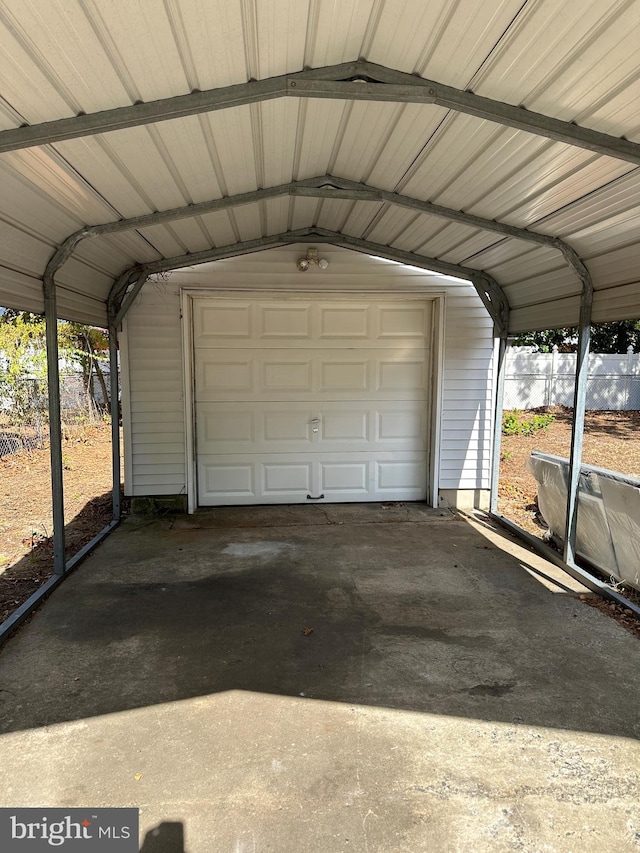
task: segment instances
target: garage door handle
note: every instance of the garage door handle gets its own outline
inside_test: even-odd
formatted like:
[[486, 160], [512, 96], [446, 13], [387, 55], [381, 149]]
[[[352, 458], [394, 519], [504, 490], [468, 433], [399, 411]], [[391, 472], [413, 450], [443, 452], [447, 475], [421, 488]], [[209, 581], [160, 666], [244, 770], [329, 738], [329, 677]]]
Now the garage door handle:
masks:
[[318, 496], [315, 497], [308, 494], [307, 497], [308, 500], [317, 500], [324, 499], [324, 494], [322, 494]]
[[311, 424], [320, 423], [321, 419], [322, 418], [316, 417], [314, 419], [313, 417], [310, 421]]

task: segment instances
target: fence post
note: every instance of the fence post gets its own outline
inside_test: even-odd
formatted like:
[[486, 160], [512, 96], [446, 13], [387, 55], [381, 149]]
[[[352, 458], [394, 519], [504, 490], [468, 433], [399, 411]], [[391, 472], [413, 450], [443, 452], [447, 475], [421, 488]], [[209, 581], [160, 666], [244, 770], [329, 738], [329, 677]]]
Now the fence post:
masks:
[[546, 395], [545, 406], [549, 407], [553, 405], [553, 395], [555, 380], [557, 372], [558, 350], [558, 346], [553, 344], [550, 363], [550, 374], [547, 383], [547, 391]]
[[632, 406], [632, 392], [633, 382], [632, 375], [633, 373], [634, 349], [633, 345], [629, 345], [627, 349], [626, 386], [626, 410], [631, 410]]

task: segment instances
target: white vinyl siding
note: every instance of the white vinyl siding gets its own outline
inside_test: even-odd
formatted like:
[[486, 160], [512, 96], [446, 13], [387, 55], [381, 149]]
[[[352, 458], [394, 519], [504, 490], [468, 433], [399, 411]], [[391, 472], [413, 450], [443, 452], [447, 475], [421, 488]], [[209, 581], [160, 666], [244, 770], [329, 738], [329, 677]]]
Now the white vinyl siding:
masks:
[[131, 428], [130, 446], [125, 446], [126, 470], [131, 473], [126, 483], [127, 495], [160, 495], [186, 493], [184, 380], [180, 296], [181, 288], [212, 288], [227, 293], [237, 290], [246, 299], [251, 292], [302, 291], [307, 288], [325, 293], [382, 292], [392, 298], [393, 290], [445, 295], [443, 382], [441, 408], [440, 489], [488, 489], [491, 456], [493, 339], [491, 321], [472, 285], [333, 246], [320, 247], [320, 254], [331, 262], [327, 271], [314, 268], [303, 274], [297, 271], [294, 261], [306, 252], [307, 244], [262, 252], [176, 272], [165, 281], [147, 283], [129, 313], [126, 324]]
[[[149, 282], [126, 319], [127, 359], [129, 367], [128, 392], [130, 447], [125, 447], [125, 471], [131, 472], [131, 481], [125, 484], [127, 495], [161, 495], [185, 493], [185, 436], [184, 381], [179, 292], [177, 288]], [[123, 418], [127, 417], [126, 396], [123, 400]]]

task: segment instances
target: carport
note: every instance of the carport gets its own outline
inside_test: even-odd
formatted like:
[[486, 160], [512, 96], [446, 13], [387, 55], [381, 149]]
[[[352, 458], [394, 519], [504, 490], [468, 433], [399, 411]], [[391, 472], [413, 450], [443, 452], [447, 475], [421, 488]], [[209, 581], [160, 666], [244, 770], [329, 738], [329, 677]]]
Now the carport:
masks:
[[[3, 251], [0, 260], [0, 304], [45, 313], [49, 324], [48, 350], [56, 584], [65, 573], [62, 470], [55, 324], [58, 317], [109, 326], [112, 363], [116, 365], [118, 330], [146, 280], [179, 269], [295, 243], [331, 244], [472, 282], [495, 326], [498, 410], [504, 348], [508, 334], [570, 324], [580, 328], [563, 565], [596, 590], [615, 595], [583, 575], [574, 560], [589, 324], [640, 315], [637, 226], [638, 163], [636, 66], [637, 3], [564, 5], [560, 15], [550, 2], [494, 2], [469, 11], [449, 2], [426, 9], [421, 3], [357, 3], [349, 13], [327, 4], [221, 4], [204, 12], [197, 3], [115, 5], [105, 10], [70, 0], [36, 12], [19, 6], [4, 11], [1, 22], [5, 68], [0, 149], [2, 160]], [[500, 411], [495, 412], [491, 512], [496, 515]], [[120, 447], [113, 427], [114, 477], [118, 480]], [[114, 525], [120, 519], [120, 489], [114, 488]]]
[[[62, 463], [56, 325], [58, 317], [109, 327], [113, 400], [117, 399], [118, 334], [146, 283], [173, 271], [285, 246], [335, 246], [472, 283], [494, 326], [496, 376], [490, 515], [496, 520], [502, 367], [508, 334], [574, 324], [579, 330], [565, 548], [562, 558], [543, 552], [589, 589], [630, 604], [575, 564], [575, 541], [590, 324], [640, 316], [638, 213], [640, 149], [637, 60], [640, 8], [637, 2], [590, 3], [497, 0], [481, 3], [360, 0], [352, 4], [244, 1], [201, 5], [197, 0], [101, 4], [76, 0], [42, 5], [7, 4], [0, 12], [2, 87], [0, 106], [0, 204], [1, 208], [0, 305], [46, 314], [56, 575], [14, 616], [5, 633], [16, 627], [121, 520], [120, 447], [117, 418], [113, 426], [113, 522], [75, 558], [65, 563]], [[627, 737], [637, 734], [628, 720], [618, 728], [590, 720], [583, 729]], [[453, 539], [463, 523], [433, 516], [433, 529], [446, 523]], [[79, 614], [68, 611], [54, 627], [71, 626]], [[237, 850], [259, 849], [250, 838], [235, 840]], [[466, 715], [456, 703], [432, 712]], [[611, 626], [622, 657], [633, 655]], [[378, 819], [372, 810], [360, 815], [361, 825]], [[575, 702], [602, 701], [586, 691]], [[576, 610], [575, 625], [594, 614]], [[136, 591], [142, 598], [152, 590], [142, 581]], [[581, 727], [576, 718], [556, 724]], [[412, 847], [396, 839], [397, 850]], [[184, 458], [193, 452], [186, 439]]]

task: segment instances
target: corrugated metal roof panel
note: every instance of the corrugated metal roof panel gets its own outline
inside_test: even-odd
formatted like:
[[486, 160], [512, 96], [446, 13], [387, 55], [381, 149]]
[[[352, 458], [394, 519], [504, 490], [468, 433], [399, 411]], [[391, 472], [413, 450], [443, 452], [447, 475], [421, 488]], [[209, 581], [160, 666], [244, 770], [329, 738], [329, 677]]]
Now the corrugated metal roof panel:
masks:
[[416, 211], [385, 204], [381, 208], [375, 219], [365, 233], [366, 238], [375, 242], [391, 241], [397, 247], [407, 250], [411, 250], [432, 234], [446, 225], [446, 219], [438, 222], [436, 218], [417, 213]]
[[358, 202], [355, 203], [346, 220], [342, 229], [346, 233], [353, 236], [362, 236], [369, 225], [375, 218], [380, 208], [379, 204], [371, 202]]
[[393, 190], [399, 187], [406, 173], [411, 169], [414, 162], [429, 139], [449, 113], [445, 108], [410, 104], [401, 106], [395, 128], [388, 139], [384, 139], [377, 161], [373, 166], [370, 176], [363, 176], [372, 184], [387, 190]]
[[354, 102], [345, 109], [345, 122], [326, 171], [338, 175], [348, 175], [357, 180], [366, 180], [375, 168], [386, 146], [393, 135], [404, 108], [397, 104]]
[[266, 233], [271, 235], [281, 233], [287, 231], [290, 209], [290, 201], [289, 197], [285, 196], [269, 200], [264, 203], [265, 229]]
[[596, 291], [594, 295], [593, 312], [593, 322], [597, 323], [614, 321], [621, 319], [633, 319], [640, 318], [640, 312], [638, 308], [638, 294], [640, 290], [640, 276], [634, 282], [618, 287]]
[[212, 235], [215, 246], [228, 245], [234, 242], [238, 239], [228, 212], [224, 211], [206, 214], [201, 216], [202, 221], [208, 232]]
[[551, 301], [567, 296], [580, 296], [582, 285], [574, 271], [567, 268], [563, 271], [556, 271], [531, 278], [516, 284], [502, 285], [512, 308], [522, 308], [529, 305], [536, 305]]
[[138, 229], [140, 234], [152, 245], [162, 257], [170, 257], [184, 254], [186, 250], [184, 244], [180, 241], [172, 230], [170, 226], [160, 225], [156, 225]]
[[252, 240], [263, 236], [263, 224], [261, 214], [261, 205], [253, 204], [236, 208], [234, 212], [235, 221], [236, 221], [241, 241]]
[[57, 299], [58, 317], [62, 319], [66, 319], [77, 322], [106, 327], [107, 323], [107, 311], [106, 304], [101, 300], [95, 299], [85, 294], [81, 295], [61, 285], [58, 285]]
[[580, 296], [574, 296], [523, 308], [516, 308], [511, 311], [509, 328], [511, 332], [516, 334], [520, 332], [531, 331], [540, 331], [550, 328], [573, 326], [578, 325], [580, 309]]
[[589, 260], [587, 265], [593, 277], [595, 289], [600, 289], [605, 285], [615, 285], [631, 283], [637, 279], [640, 272], [640, 245], [636, 243], [612, 250]]
[[548, 214], [632, 170], [630, 164], [604, 157], [596, 157], [589, 152], [539, 138], [531, 138], [530, 134], [500, 127], [471, 116], [457, 116], [448, 119], [414, 164], [408, 181], [401, 184], [404, 193], [491, 218], [498, 218], [518, 226], [531, 225]]
[[54, 250], [53, 244], [19, 229], [0, 219], [0, 246], [2, 246], [2, 256], [3, 264], [25, 274], [30, 275], [40, 276]]
[[300, 102], [299, 127], [293, 165], [293, 177], [297, 179], [325, 174], [328, 170], [328, 165], [339, 139], [341, 126], [349, 104], [343, 101], [311, 99]]
[[261, 137], [263, 150], [262, 161], [262, 186], [268, 187], [290, 182], [293, 176], [296, 146], [301, 103], [294, 99], [278, 99], [264, 102], [258, 106], [259, 119], [258, 126]]
[[[640, 27], [637, 2], [581, 0], [526, 2], [519, 0], [355, 0], [350, 5], [277, 0], [271, 3], [187, 0], [99, 3], [94, 0], [6, 0], [0, 12], [0, 126], [9, 127], [143, 102], [363, 57], [405, 71], [632, 139], [640, 139], [640, 104], [636, 53]], [[16, 270], [16, 289], [26, 274], [39, 277], [56, 247], [77, 228], [329, 173], [478, 214], [559, 234], [586, 255], [598, 289], [624, 281], [636, 287], [640, 170], [633, 165], [430, 105], [285, 98], [1, 155], [0, 200], [4, 247], [0, 261]], [[191, 251], [313, 224], [490, 271], [506, 284], [520, 323], [526, 312], [523, 301], [533, 283], [545, 298], [575, 293], [576, 279], [557, 253], [462, 225], [373, 202], [279, 198], [271, 201], [82, 243], [70, 267], [58, 277], [79, 293], [65, 296], [69, 310], [79, 310], [84, 288], [88, 313], [95, 309], [94, 297], [105, 299], [112, 279], [126, 264]], [[550, 302], [547, 315], [555, 320], [555, 301]]]
[[2, 161], [21, 181], [36, 188], [36, 191], [51, 198], [52, 202], [59, 206], [80, 223], [85, 224], [101, 223], [113, 219], [117, 212], [94, 188], [92, 184], [72, 165], [50, 147], [43, 149], [30, 149], [13, 152], [3, 155]]
[[273, 0], [269, 3], [247, 3], [243, 5], [245, 40], [245, 51], [249, 57], [248, 68], [251, 76], [262, 78], [280, 75], [303, 67], [309, 10], [309, 0]]
[[615, 247], [625, 243], [632, 243], [640, 233], [640, 210], [633, 209], [608, 218], [604, 223], [584, 229], [571, 235], [570, 242], [571, 246], [586, 260], [590, 258], [606, 252]]
[[0, 265], [0, 305], [18, 310], [24, 310], [40, 314], [44, 309], [44, 300], [41, 280]]
[[[291, 205], [290, 228], [292, 230], [312, 226], [315, 222], [316, 215], [319, 205], [319, 200], [314, 198], [296, 197], [291, 200]], [[342, 204], [348, 205], [349, 201]]]
[[483, 268], [487, 270], [501, 282], [505, 283], [512, 283], [527, 280], [538, 274], [554, 271], [558, 271], [561, 275], [567, 269], [567, 265], [558, 251], [545, 247], [537, 247], [532, 251], [523, 253], [519, 256], [507, 261], [496, 264], [483, 263]]
[[436, 0], [427, 4], [410, 0], [394, 0], [386, 3], [377, 4], [375, 25], [368, 40], [363, 45], [363, 54], [372, 61], [441, 81], [451, 85], [465, 87], [508, 28], [522, 5], [518, 0], [500, 3], [480, 5], [472, 0]]
[[[475, 92], [565, 119], [582, 121], [609, 98], [611, 92], [626, 88], [629, 105], [634, 103], [633, 91], [629, 91], [629, 82], [637, 82], [636, 56], [640, 27], [637, 6], [624, 0], [617, 0], [604, 4], [598, 0], [563, 0], [561, 14], [555, 2], [528, 3], [524, 5], [517, 21], [494, 51], [472, 83]], [[614, 134], [624, 133], [624, 125], [616, 127], [609, 118], [601, 124], [588, 122], [588, 124]], [[527, 68], [526, 74], [515, 72]]]
[[578, 231], [605, 221], [623, 212], [636, 208], [640, 205], [640, 169], [636, 169], [571, 204], [561, 209], [556, 213], [548, 216], [535, 227], [545, 233], [556, 234], [566, 239]]

